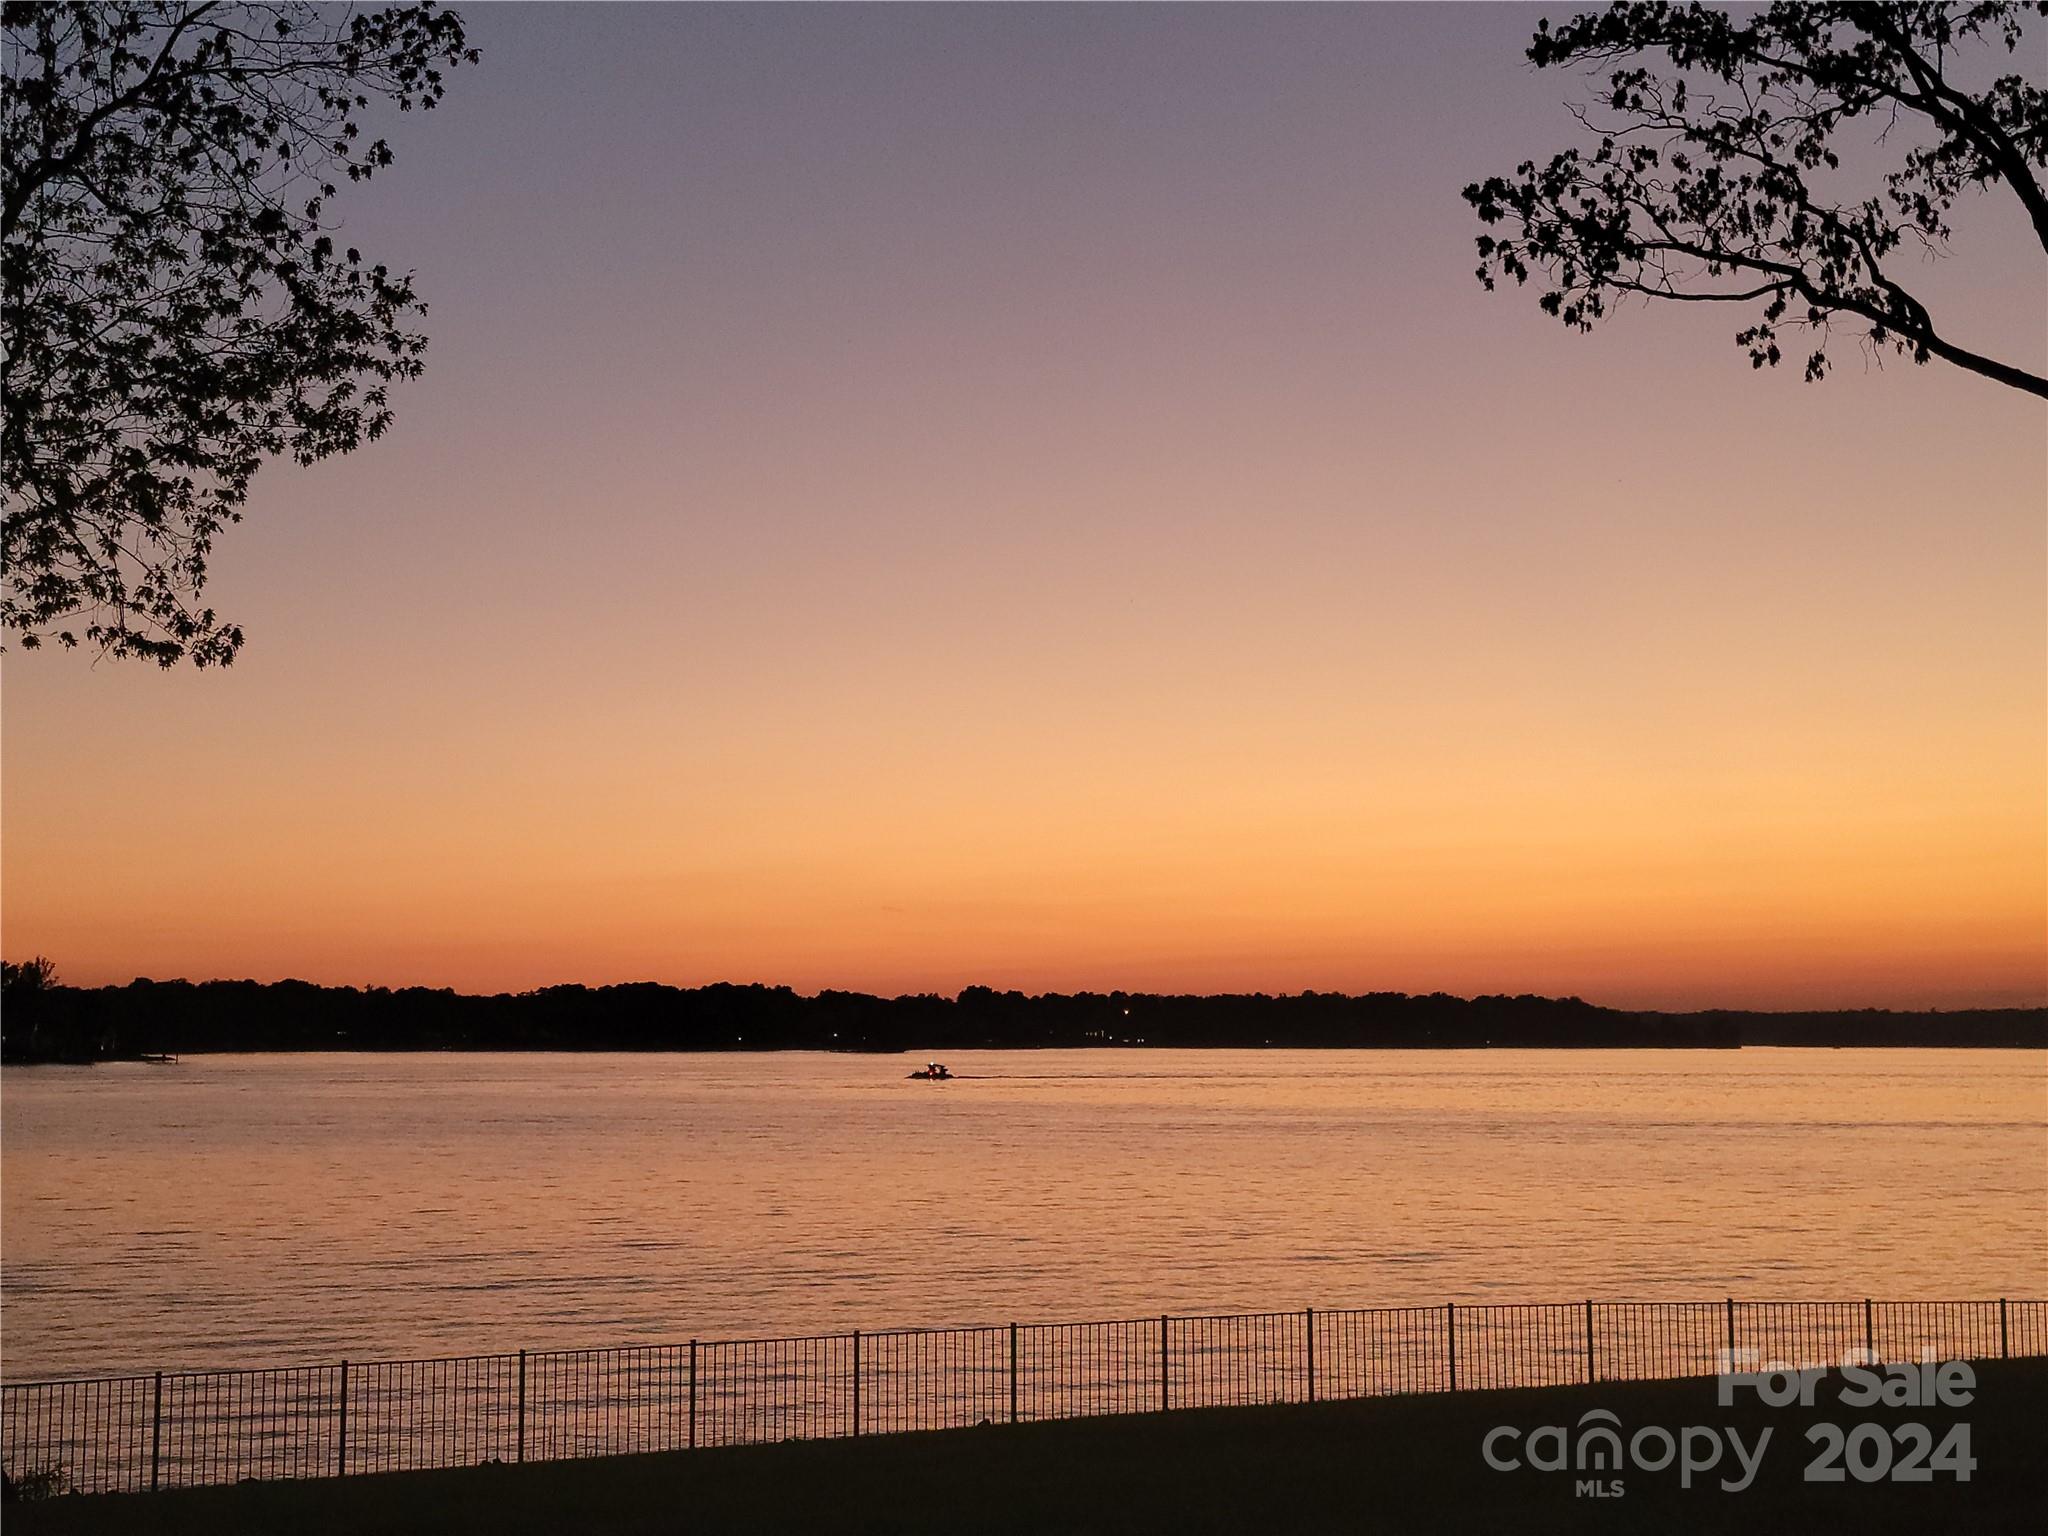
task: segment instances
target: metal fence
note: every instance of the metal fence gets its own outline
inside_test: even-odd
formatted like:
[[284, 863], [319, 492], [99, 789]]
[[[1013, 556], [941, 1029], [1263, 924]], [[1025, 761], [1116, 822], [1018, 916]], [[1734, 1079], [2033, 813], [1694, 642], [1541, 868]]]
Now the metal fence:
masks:
[[21, 1383], [0, 1386], [0, 1460], [17, 1491], [117, 1491], [696, 1448], [1200, 1407], [1305, 1402], [1398, 1394], [1711, 1375], [1733, 1360], [1796, 1366], [1839, 1363], [1855, 1354], [1885, 1361], [2048, 1356], [2048, 1302], [1589, 1302], [1281, 1312], [831, 1335]]

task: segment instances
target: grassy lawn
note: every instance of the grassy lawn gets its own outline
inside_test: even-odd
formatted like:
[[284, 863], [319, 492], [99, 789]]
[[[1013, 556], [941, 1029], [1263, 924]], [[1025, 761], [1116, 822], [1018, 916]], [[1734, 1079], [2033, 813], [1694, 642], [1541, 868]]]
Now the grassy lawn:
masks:
[[[1837, 1383], [1822, 1383], [1815, 1408], [1717, 1407], [1712, 1380], [1471, 1393], [1317, 1405], [1211, 1410], [519, 1466], [497, 1466], [136, 1495], [69, 1497], [8, 1510], [7, 1536], [71, 1533], [330, 1533], [712, 1532], [1091, 1532], [1640, 1530], [1647, 1531], [2036, 1531], [2048, 1498], [2048, 1360], [1980, 1365], [1976, 1401], [1965, 1409], [1849, 1408], [1837, 1402]], [[1575, 1496], [1572, 1472], [1494, 1471], [1481, 1458], [1481, 1439], [1496, 1425], [1573, 1427], [1590, 1408], [1614, 1412], [1626, 1437], [1647, 1426], [1733, 1428], [1752, 1449], [1765, 1426], [1773, 1432], [1752, 1487], [1723, 1492], [1719, 1478], [1740, 1473], [1731, 1453], [1683, 1489], [1677, 1464], [1659, 1472], [1626, 1468], [1621, 1498]], [[1928, 1424], [1937, 1443], [1954, 1422], [1968, 1421], [1977, 1468], [1968, 1484], [1938, 1472], [1930, 1483], [1804, 1481], [1815, 1448], [1804, 1432], [1815, 1421]]]

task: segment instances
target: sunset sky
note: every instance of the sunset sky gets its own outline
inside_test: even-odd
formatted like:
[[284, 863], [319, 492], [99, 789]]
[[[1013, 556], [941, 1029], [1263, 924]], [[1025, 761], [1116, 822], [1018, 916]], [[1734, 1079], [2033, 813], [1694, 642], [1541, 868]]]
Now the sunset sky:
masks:
[[[272, 465], [218, 551], [207, 599], [249, 632], [233, 669], [201, 673], [10, 650], [5, 662], [4, 938], [9, 959], [47, 952], [74, 984], [184, 975], [518, 989], [554, 982], [750, 980], [883, 991], [1021, 989], [1546, 991], [1628, 1006], [1962, 1006], [2048, 1002], [2048, 442], [2041, 401], [1944, 366], [1872, 365], [1844, 339], [1826, 385], [1749, 370], [1734, 309], [1630, 310], [1591, 336], [1569, 335], [1523, 295], [1480, 292], [1463, 184], [1573, 142], [1577, 83], [1522, 63], [1535, 7], [1239, 9], [470, 8], [482, 65], [457, 73], [443, 109], [395, 124], [396, 167], [338, 200], [350, 244], [417, 275], [433, 346], [385, 441], [308, 471]], [[2015, 199], [2003, 190], [1961, 206], [1953, 258], [1915, 271], [1946, 330], [2038, 371], [2048, 362], [2048, 278]]]

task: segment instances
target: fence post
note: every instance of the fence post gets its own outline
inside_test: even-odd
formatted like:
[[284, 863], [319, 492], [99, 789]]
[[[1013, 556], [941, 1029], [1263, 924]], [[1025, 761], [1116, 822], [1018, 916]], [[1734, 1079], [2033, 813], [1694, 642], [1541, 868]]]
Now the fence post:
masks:
[[1594, 1305], [1591, 1299], [1585, 1301], [1586, 1364], [1588, 1384], [1596, 1381], [1594, 1333]]
[[698, 1443], [697, 1424], [698, 1384], [698, 1341], [693, 1338], [689, 1345], [689, 1385], [688, 1440], [689, 1448], [695, 1449]]
[[2000, 1335], [2001, 1345], [2001, 1358], [2010, 1358], [2007, 1302], [2006, 1298], [2001, 1298], [1999, 1304]]
[[526, 1435], [527, 1359], [527, 1352], [523, 1347], [518, 1354], [518, 1392], [516, 1426], [516, 1461], [523, 1464]]
[[852, 1436], [857, 1438], [860, 1431], [860, 1331], [856, 1328], [852, 1334], [852, 1389], [851, 1402]]
[[1874, 1343], [1873, 1302], [1867, 1297], [1864, 1304], [1865, 1340], [1866, 1363], [1874, 1363], [1877, 1359]]
[[348, 1386], [349, 1362], [345, 1359], [340, 1362], [339, 1383], [339, 1416], [336, 1477], [345, 1476], [346, 1470], [348, 1414]]
[[1014, 1425], [1018, 1420], [1018, 1325], [1013, 1321], [1009, 1326], [1009, 1420]]
[[150, 1468], [150, 1486], [152, 1491], [158, 1491], [160, 1477], [160, 1455], [162, 1412], [162, 1371], [157, 1371], [154, 1378]]
[[1732, 1297], [1726, 1300], [1727, 1347], [1729, 1356], [1729, 1371], [1734, 1370], [1734, 1356], [1736, 1348], [1736, 1303]]
[[1305, 1319], [1307, 1350], [1307, 1401], [1311, 1404], [1315, 1402], [1315, 1347], [1314, 1312], [1311, 1306], [1305, 1309]]
[[1160, 1320], [1160, 1365], [1161, 1371], [1160, 1406], [1162, 1411], [1167, 1411], [1170, 1407], [1169, 1384], [1169, 1320], [1167, 1314], [1162, 1314]]
[[1455, 1325], [1455, 1303], [1446, 1303], [1447, 1350], [1449, 1373], [1449, 1390], [1455, 1392], [1457, 1381], [1457, 1368]]

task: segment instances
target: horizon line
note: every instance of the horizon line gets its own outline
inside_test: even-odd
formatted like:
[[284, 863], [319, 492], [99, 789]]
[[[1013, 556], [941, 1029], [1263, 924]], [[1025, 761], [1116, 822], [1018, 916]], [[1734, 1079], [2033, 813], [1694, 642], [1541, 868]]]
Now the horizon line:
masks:
[[997, 998], [1018, 997], [1029, 1003], [1047, 999], [1111, 998], [1288, 1000], [1334, 998], [1348, 1001], [1440, 999], [1462, 1003], [1502, 1000], [1571, 1004], [1617, 1014], [1682, 1016], [1699, 1014], [1792, 1015], [1837, 1014], [1907, 1014], [1952, 1016], [1982, 1013], [2048, 1012], [2048, 996], [2037, 1002], [1951, 1006], [1902, 1006], [1870, 1004], [1796, 1007], [1632, 1007], [1596, 1002], [1575, 993], [1413, 991], [1383, 988], [1360, 992], [1312, 988], [1295, 991], [1165, 991], [1122, 988], [1030, 991], [971, 983], [952, 993], [933, 990], [886, 993], [830, 985], [805, 993], [789, 983], [719, 980], [687, 984], [646, 979], [605, 982], [560, 981], [516, 990], [466, 991], [452, 985], [321, 982], [291, 975], [264, 982], [251, 977], [216, 976], [196, 981], [187, 976], [158, 977], [138, 975], [125, 982], [77, 984], [57, 980], [52, 987], [81, 992], [121, 990], [138, 986], [212, 986], [297, 987], [348, 992], [427, 992], [481, 1000], [514, 999], [570, 990], [589, 992], [649, 988], [680, 993], [700, 992], [720, 988], [788, 993], [801, 1001], [815, 1001], [828, 995], [869, 998], [880, 1001], [934, 1000], [957, 1006], [969, 992], [986, 992]]

